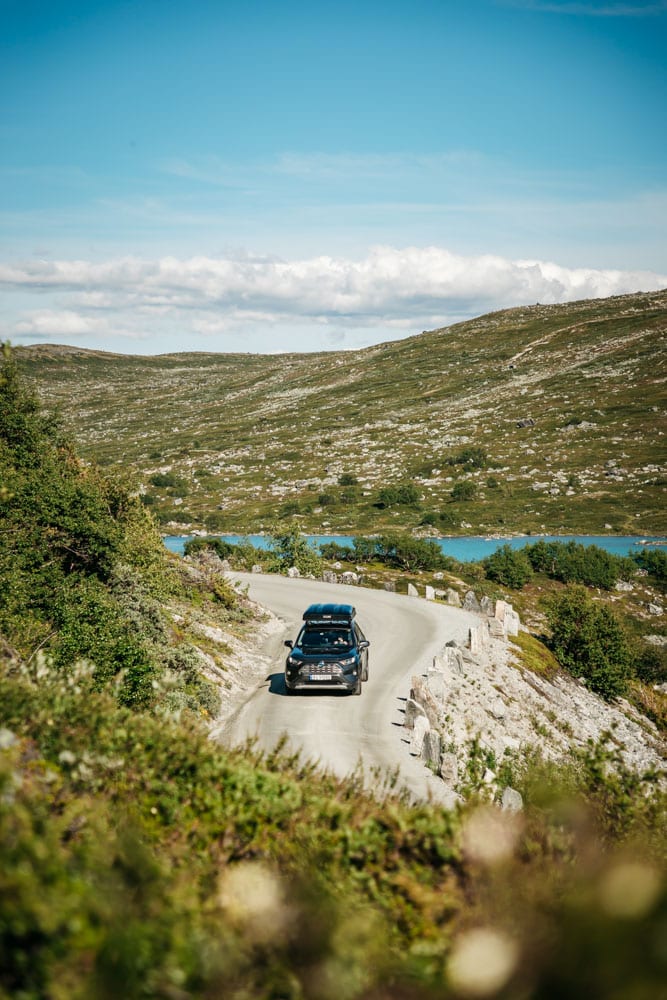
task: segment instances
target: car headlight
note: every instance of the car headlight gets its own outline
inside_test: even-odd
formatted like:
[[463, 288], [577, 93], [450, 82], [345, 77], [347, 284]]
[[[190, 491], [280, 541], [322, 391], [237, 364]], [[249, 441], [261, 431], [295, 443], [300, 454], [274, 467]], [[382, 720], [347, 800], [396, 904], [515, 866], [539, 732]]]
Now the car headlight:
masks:
[[291, 656], [289, 656], [286, 661], [288, 666], [292, 667], [296, 667], [300, 664], [299, 660]]
[[352, 656], [338, 661], [340, 666], [347, 667], [351, 666], [356, 665], [357, 662], [356, 657]]

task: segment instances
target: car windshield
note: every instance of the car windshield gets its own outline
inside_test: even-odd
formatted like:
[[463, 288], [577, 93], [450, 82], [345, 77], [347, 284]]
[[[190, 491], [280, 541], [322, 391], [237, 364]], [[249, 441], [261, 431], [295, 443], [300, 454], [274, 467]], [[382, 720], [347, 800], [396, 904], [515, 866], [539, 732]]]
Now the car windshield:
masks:
[[338, 628], [308, 628], [303, 630], [297, 643], [304, 651], [329, 651], [336, 652], [350, 649], [353, 644], [352, 634], [350, 630]]

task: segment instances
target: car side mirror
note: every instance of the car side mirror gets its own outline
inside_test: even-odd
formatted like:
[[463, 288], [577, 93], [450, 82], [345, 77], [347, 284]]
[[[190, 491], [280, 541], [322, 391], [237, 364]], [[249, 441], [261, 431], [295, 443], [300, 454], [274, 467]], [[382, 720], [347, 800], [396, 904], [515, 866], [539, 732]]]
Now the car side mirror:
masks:
[[284, 646], [288, 648], [293, 649], [293, 644], [292, 640], [285, 640], [284, 642]]
[[367, 640], [363, 640], [359, 642], [358, 647], [360, 649], [365, 649], [369, 647], [371, 643]]

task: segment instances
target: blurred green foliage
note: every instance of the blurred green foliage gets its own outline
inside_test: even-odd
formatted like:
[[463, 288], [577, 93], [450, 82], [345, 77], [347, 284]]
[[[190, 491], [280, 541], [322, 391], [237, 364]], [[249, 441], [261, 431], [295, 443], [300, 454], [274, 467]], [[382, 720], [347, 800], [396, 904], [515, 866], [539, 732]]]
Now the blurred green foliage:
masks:
[[[94, 691], [94, 676], [84, 664], [63, 673], [38, 657], [29, 665], [3, 663], [0, 674], [0, 998], [214, 998], [278, 997], [311, 1000], [384, 996], [426, 1000], [478, 996], [656, 997], [667, 970], [662, 931], [667, 914], [664, 826], [666, 801], [654, 775], [635, 775], [627, 769], [613, 739], [574, 754], [565, 767], [524, 754], [499, 766], [499, 778], [522, 791], [524, 813], [510, 814], [475, 799], [454, 813], [429, 804], [415, 806], [387, 791], [375, 798], [364, 792], [361, 774], [341, 780], [316, 773], [313, 767], [280, 750], [263, 757], [250, 748], [230, 752], [209, 741], [193, 716], [176, 719], [124, 709], [111, 695]], [[497, 969], [479, 993], [478, 969]]]

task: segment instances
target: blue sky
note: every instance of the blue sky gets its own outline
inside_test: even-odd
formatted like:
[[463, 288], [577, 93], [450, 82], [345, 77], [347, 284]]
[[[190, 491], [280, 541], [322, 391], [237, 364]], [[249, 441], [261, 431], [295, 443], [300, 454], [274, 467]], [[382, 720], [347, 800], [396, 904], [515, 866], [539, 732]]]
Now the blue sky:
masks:
[[16, 343], [54, 342], [136, 353], [182, 350], [269, 351], [351, 348], [410, 334], [502, 307], [667, 286], [666, 72], [667, 2], [628, 3], [519, 0], [359, 0], [354, 3], [251, 0], [143, 0], [136, 2], [0, 0], [0, 336]]

